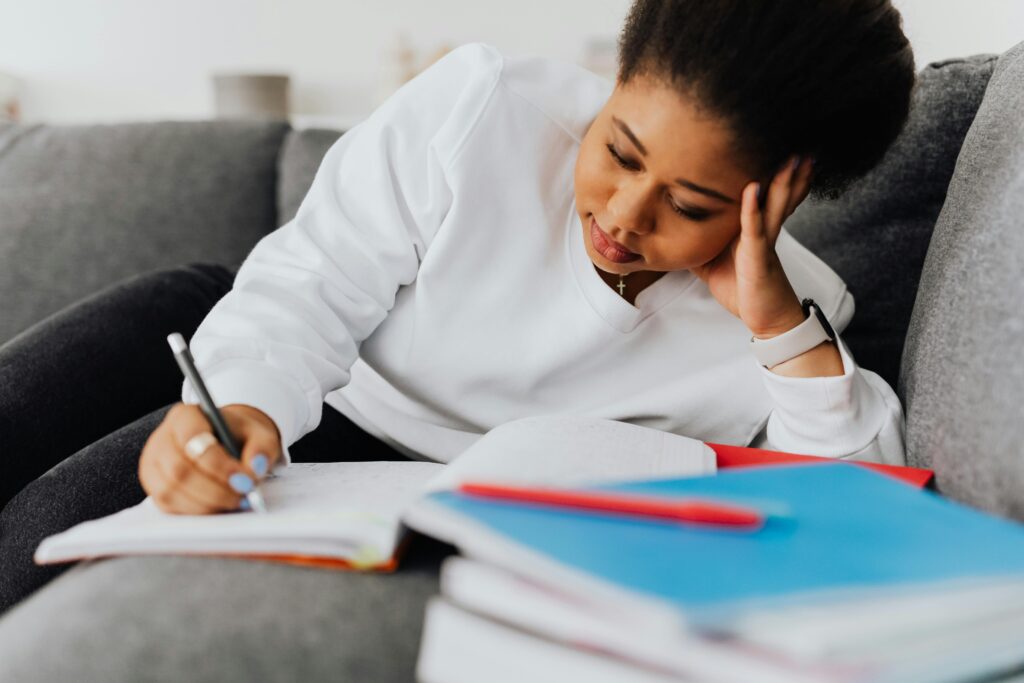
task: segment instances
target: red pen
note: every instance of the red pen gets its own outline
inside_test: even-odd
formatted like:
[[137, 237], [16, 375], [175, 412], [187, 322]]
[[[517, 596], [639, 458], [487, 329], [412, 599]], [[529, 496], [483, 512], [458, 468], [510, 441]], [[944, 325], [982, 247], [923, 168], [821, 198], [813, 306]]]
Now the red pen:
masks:
[[562, 508], [583, 509], [646, 518], [655, 518], [705, 526], [721, 526], [752, 530], [760, 529], [764, 524], [766, 518], [760, 511], [746, 507], [692, 498], [688, 499], [671, 499], [611, 492], [522, 487], [476, 482], [466, 482], [459, 486], [459, 492], [472, 496], [504, 501], [517, 502]]

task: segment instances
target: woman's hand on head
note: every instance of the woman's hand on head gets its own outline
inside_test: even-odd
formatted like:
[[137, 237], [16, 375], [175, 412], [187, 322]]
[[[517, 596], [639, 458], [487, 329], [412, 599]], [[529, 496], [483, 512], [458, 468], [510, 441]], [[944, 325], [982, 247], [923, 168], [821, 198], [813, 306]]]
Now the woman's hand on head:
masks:
[[769, 185], [763, 211], [758, 202], [759, 182], [750, 182], [742, 193], [740, 216], [741, 230], [734, 240], [712, 261], [690, 270], [707, 284], [712, 295], [728, 310], [743, 321], [755, 336], [768, 337], [783, 333], [804, 320], [801, 304], [783, 269], [775, 248], [783, 222], [808, 195], [813, 161], [808, 157], [793, 156], [773, 178]]
[[245, 494], [264, 477], [281, 455], [281, 441], [276, 425], [265, 413], [253, 407], [239, 404], [225, 406], [219, 409], [240, 446], [243, 460], [234, 460], [219, 443], [214, 443], [195, 458], [187, 454], [185, 446], [194, 436], [214, 431], [198, 405], [177, 403], [167, 414], [162, 422], [150, 436], [141, 453], [138, 470], [140, 483], [157, 506], [165, 512], [179, 514], [208, 514], [239, 509]]

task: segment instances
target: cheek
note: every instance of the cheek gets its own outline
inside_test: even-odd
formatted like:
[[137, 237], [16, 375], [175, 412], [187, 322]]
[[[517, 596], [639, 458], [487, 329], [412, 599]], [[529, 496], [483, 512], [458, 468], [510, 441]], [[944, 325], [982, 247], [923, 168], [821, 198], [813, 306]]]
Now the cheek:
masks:
[[712, 224], [694, 224], [675, 240], [671, 248], [677, 260], [690, 262], [694, 264], [703, 264], [713, 259], [729, 246], [739, 232], [739, 224], [727, 219], [717, 220]]
[[592, 145], [583, 144], [578, 154], [574, 175], [574, 180], [577, 194], [593, 198], [599, 197], [605, 192], [604, 188], [608, 183], [600, 163], [600, 157], [596, 155]]
[[709, 232], [705, 240], [705, 245], [704, 249], [707, 254], [708, 261], [718, 255], [731, 244], [740, 231], [740, 228], [737, 217], [723, 220]]

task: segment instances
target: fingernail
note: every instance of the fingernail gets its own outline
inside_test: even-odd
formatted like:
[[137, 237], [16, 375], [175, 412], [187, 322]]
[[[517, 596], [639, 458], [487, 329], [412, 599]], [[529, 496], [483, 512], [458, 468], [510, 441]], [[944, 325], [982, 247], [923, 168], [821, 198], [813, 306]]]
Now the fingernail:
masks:
[[251, 505], [246, 498], [242, 498], [239, 504], [239, 509], [245, 511], [251, 511]]
[[268, 457], [261, 453], [253, 457], [250, 466], [257, 476], [262, 477], [266, 474], [268, 463]]
[[762, 193], [763, 189], [763, 185], [760, 183], [756, 183], [757, 190], [756, 193], [757, 200], [760, 205], [763, 199]]
[[798, 155], [799, 156], [794, 157], [793, 161], [791, 165], [793, 171], [797, 171], [796, 170], [799, 166], [801, 162], [802, 158]]
[[236, 491], [241, 494], [245, 494], [253, 490], [254, 486], [254, 483], [250, 477], [243, 473], [235, 473], [229, 477], [228, 484]]

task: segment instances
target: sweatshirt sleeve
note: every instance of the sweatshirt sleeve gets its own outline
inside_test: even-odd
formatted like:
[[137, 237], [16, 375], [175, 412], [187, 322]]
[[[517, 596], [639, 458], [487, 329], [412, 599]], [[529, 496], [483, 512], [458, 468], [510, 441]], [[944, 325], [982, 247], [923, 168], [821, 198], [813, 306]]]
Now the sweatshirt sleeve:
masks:
[[801, 378], [783, 376], [772, 372], [753, 359], [760, 371], [774, 406], [764, 427], [750, 445], [759, 448], [842, 459], [904, 465], [904, 417], [901, 405], [892, 388], [877, 373], [858, 367], [841, 336], [837, 340], [844, 369], [842, 376]]
[[[445, 172], [497, 83], [501, 68], [501, 54], [485, 44], [473, 43], [454, 49], [403, 86], [366, 119], [341, 136], [325, 156], [294, 219], [260, 240], [241, 265], [231, 291], [214, 306], [190, 341], [191, 351], [217, 405], [240, 403], [258, 408], [275, 421], [286, 450], [281, 465], [291, 460], [286, 448], [319, 424], [325, 394], [346, 385], [363, 341], [381, 324], [394, 304], [399, 288], [414, 281], [423, 256], [452, 204], [452, 193]], [[182, 388], [183, 402], [199, 402], [187, 379]]]

